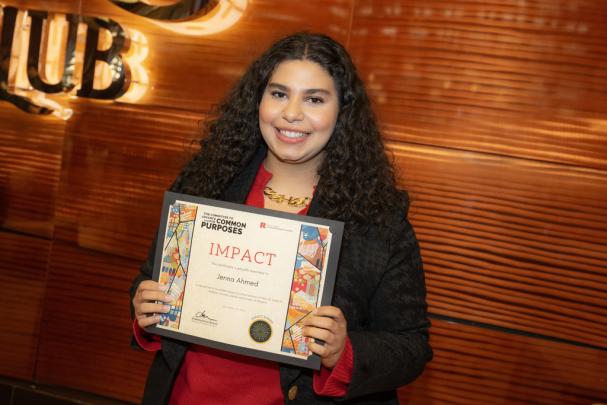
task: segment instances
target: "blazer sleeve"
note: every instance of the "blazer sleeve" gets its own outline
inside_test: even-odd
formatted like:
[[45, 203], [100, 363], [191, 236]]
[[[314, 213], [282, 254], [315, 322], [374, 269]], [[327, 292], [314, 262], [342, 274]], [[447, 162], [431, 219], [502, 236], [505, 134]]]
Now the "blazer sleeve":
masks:
[[427, 318], [426, 290], [421, 257], [415, 234], [403, 211], [394, 225], [389, 238], [388, 262], [369, 304], [369, 326], [363, 331], [350, 331], [349, 335], [354, 353], [354, 369], [346, 398], [356, 397], [382, 391], [390, 391], [411, 382], [421, 374], [425, 366], [432, 358], [428, 331], [430, 324]]

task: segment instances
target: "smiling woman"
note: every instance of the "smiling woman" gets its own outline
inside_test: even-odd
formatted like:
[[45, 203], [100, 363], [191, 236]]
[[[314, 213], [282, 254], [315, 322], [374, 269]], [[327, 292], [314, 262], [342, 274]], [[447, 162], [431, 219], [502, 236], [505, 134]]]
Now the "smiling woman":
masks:
[[[331, 136], [335, 127], [339, 110], [339, 101], [335, 83], [329, 74], [318, 64], [305, 60], [284, 61], [277, 66], [263, 94], [259, 109], [259, 124], [262, 136], [268, 148], [268, 155], [265, 161], [266, 168], [273, 173], [280, 172], [285, 163], [297, 166], [286, 166], [284, 170], [294, 169], [298, 172], [287, 176], [275, 176], [268, 182], [267, 187], [276, 187], [286, 194], [307, 197], [311, 197], [314, 186], [318, 180], [316, 174], [324, 157], [323, 151]], [[271, 200], [266, 203], [266, 208], [279, 208], [282, 203]], [[297, 207], [293, 207], [290, 211], [297, 212]], [[301, 181], [293, 181], [295, 175]], [[314, 174], [308, 177], [307, 173]]]
[[341, 402], [397, 404], [396, 388], [414, 380], [433, 356], [428, 341], [424, 278], [418, 244], [407, 218], [407, 197], [396, 188], [394, 179], [365, 89], [347, 52], [341, 45], [324, 35], [299, 33], [278, 41], [250, 66], [205, 127], [200, 151], [183, 170], [172, 187], [173, 191], [276, 210], [339, 220], [346, 224], [332, 305], [319, 307], [304, 316], [302, 334], [310, 351], [320, 356], [322, 367], [318, 372], [290, 367], [163, 338], [161, 346], [155, 336], [145, 334], [142, 328], [159, 322], [159, 313], [167, 313], [174, 298], [168, 295], [151, 278], [154, 247], [131, 289], [133, 306], [135, 343], [146, 350], [159, 350], [149, 374], [143, 403], [219, 403], [240, 404], [261, 403], [276, 404], [285, 402], [307, 404]]

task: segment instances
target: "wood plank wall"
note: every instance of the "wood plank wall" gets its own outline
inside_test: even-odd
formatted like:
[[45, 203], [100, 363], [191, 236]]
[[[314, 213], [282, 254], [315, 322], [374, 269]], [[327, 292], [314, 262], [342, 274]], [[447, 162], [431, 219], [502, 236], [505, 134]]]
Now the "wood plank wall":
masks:
[[64, 98], [75, 114], [69, 121], [26, 114], [6, 102], [0, 102], [0, 238], [4, 254], [0, 267], [0, 283], [5, 286], [5, 318], [0, 333], [0, 375], [85, 390], [124, 400], [138, 402], [151, 356], [129, 349], [128, 288], [155, 232], [162, 193], [190, 154], [200, 120], [242, 73], [248, 63], [273, 40], [296, 30], [326, 31], [348, 47], [371, 94], [389, 148], [398, 167], [401, 185], [412, 191], [411, 219], [417, 230], [425, 260], [435, 359], [420, 379], [399, 391], [402, 404], [590, 404], [607, 400], [607, 50], [607, 4], [601, 0], [309, 0], [250, 0], [240, 21], [227, 31], [204, 37], [190, 37], [169, 32], [147, 20], [128, 14], [105, 0], [3, 0], [4, 5], [111, 18], [146, 35], [150, 52], [144, 64], [150, 75], [147, 94], [136, 104]]

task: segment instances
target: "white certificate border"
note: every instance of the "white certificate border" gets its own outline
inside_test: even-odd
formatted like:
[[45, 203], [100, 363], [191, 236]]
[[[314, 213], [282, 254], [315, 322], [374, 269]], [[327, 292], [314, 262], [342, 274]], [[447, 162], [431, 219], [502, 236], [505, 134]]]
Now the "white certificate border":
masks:
[[[252, 213], [269, 217], [274, 217], [292, 220], [302, 224], [313, 224], [327, 226], [332, 234], [332, 238], [327, 265], [324, 275], [324, 281], [319, 306], [331, 305], [344, 226], [342, 222], [316, 217], [304, 216], [228, 202], [215, 200], [167, 191], [164, 196], [161, 218], [157, 237], [153, 273], [153, 280], [158, 281], [161, 267], [164, 240], [168, 223], [168, 215], [170, 206], [178, 201], [184, 201], [202, 205]], [[249, 356], [317, 370], [320, 369], [320, 359], [318, 355], [312, 354], [306, 359], [298, 358], [286, 353], [282, 354], [253, 349], [208, 339], [158, 327], [154, 325], [144, 329], [150, 333], [212, 348]]]

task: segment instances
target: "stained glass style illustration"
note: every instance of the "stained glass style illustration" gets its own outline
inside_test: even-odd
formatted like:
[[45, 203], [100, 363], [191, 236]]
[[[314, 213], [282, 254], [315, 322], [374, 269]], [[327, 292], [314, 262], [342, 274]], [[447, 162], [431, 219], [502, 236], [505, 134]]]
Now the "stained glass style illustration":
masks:
[[302, 337], [303, 321], [318, 305], [321, 281], [325, 268], [325, 256], [330, 236], [329, 228], [307, 225], [301, 225], [298, 250], [296, 258], [288, 310], [285, 325], [281, 350], [285, 352], [305, 356], [309, 355], [308, 338]]
[[177, 203], [169, 207], [167, 230], [165, 235], [163, 253], [159, 279], [160, 286], [167, 286], [167, 294], [171, 295], [174, 299], [169, 312], [165, 314], [160, 314], [160, 320], [159, 325], [169, 327], [178, 330], [183, 302], [183, 295], [187, 278], [187, 274], [191, 250], [191, 246], [197, 210], [197, 206], [183, 203]]

